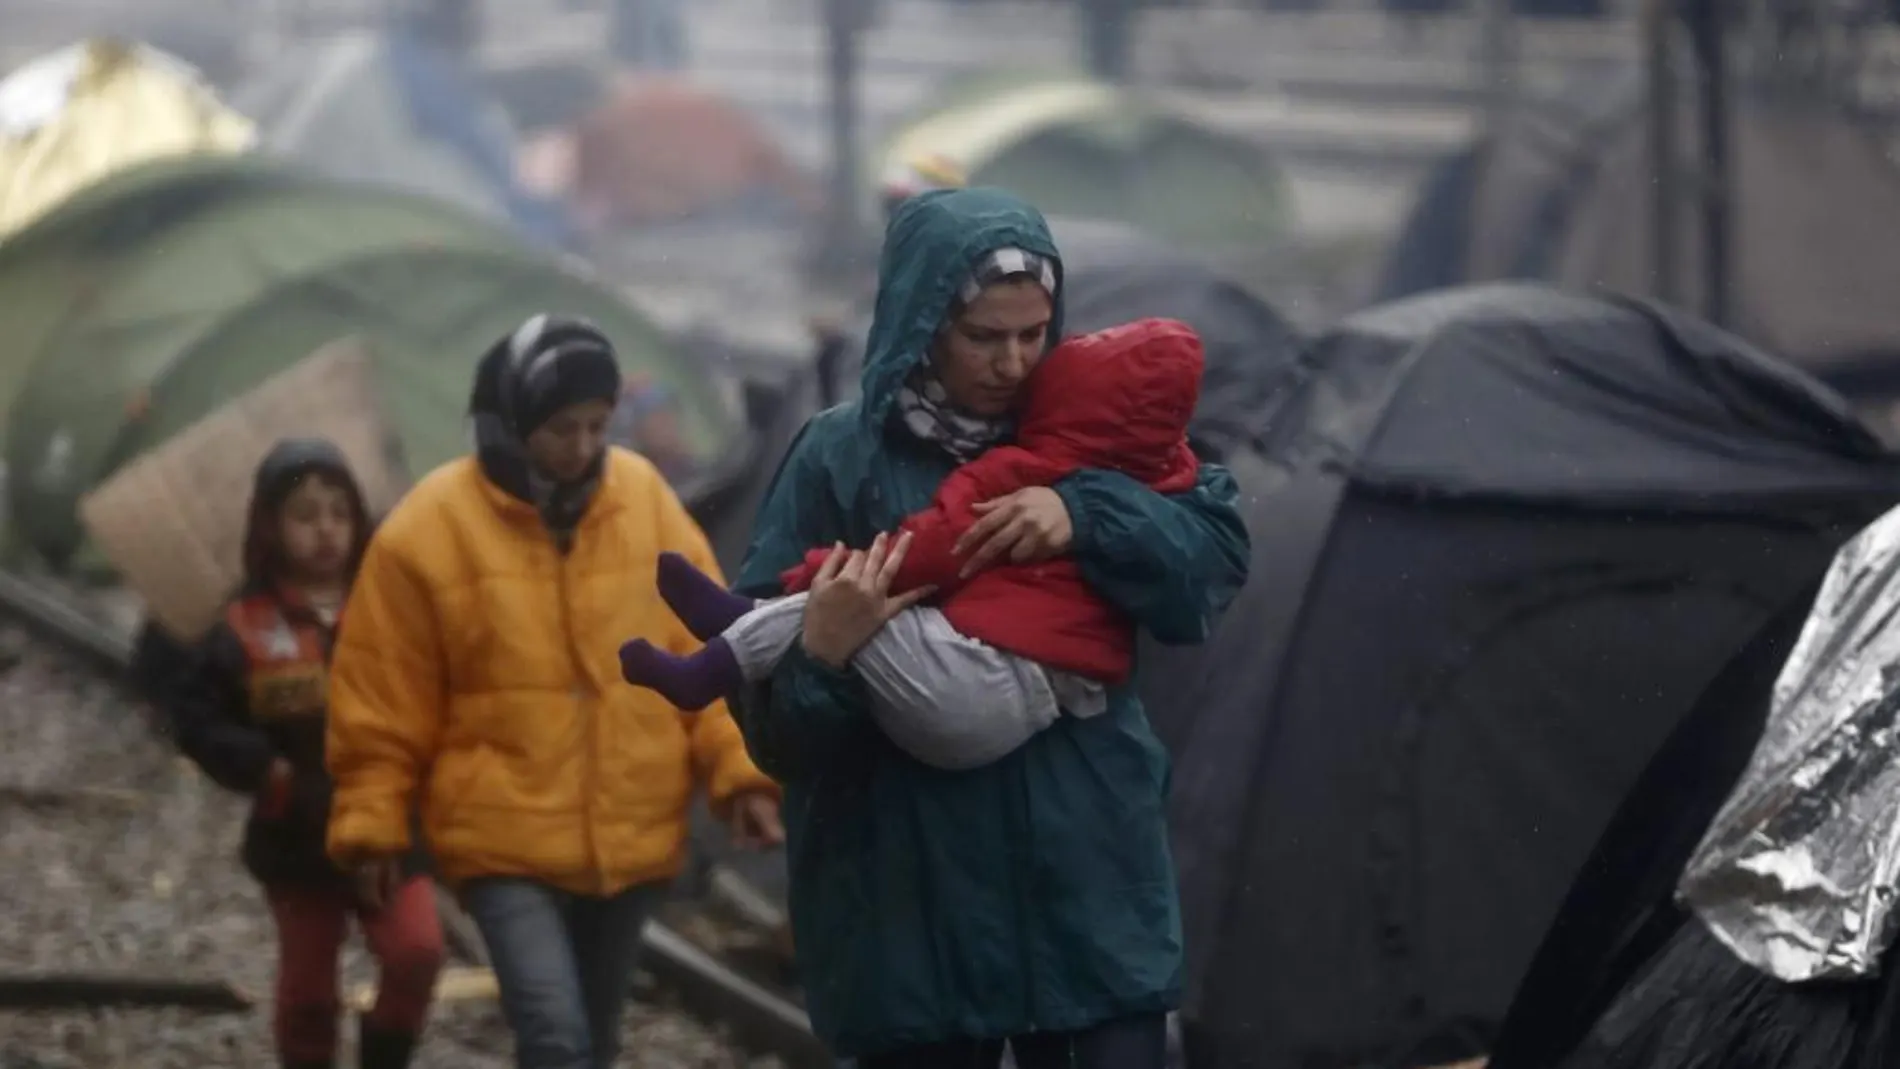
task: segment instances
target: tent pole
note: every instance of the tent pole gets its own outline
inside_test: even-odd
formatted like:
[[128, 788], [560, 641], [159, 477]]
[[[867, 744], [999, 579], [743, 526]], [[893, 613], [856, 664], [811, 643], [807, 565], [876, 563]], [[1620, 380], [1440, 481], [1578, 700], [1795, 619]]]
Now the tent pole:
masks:
[[862, 33], [870, 18], [868, 0], [826, 0], [823, 7], [827, 33], [831, 159], [828, 257], [841, 264], [853, 260], [858, 242], [857, 217], [860, 206], [859, 175], [863, 156], [860, 144], [859, 102], [860, 48]]
[[1687, 9], [1701, 86], [1699, 116], [1705, 161], [1698, 187], [1700, 195], [1705, 283], [1705, 318], [1718, 326], [1729, 327], [1731, 320], [1731, 268], [1730, 259], [1733, 174], [1730, 167], [1728, 70], [1723, 0], [1692, 0]]
[[1481, 76], [1484, 80], [1482, 97], [1485, 109], [1485, 129], [1493, 134], [1500, 129], [1516, 98], [1516, 60], [1517, 56], [1516, 25], [1511, 0], [1477, 0], [1479, 9], [1480, 59]]
[[1678, 250], [1679, 162], [1673, 142], [1678, 125], [1678, 97], [1672, 51], [1674, 22], [1673, 0], [1652, 0], [1644, 5], [1643, 29], [1646, 48], [1648, 147], [1651, 177], [1652, 266], [1655, 298], [1667, 304], [1680, 302]]

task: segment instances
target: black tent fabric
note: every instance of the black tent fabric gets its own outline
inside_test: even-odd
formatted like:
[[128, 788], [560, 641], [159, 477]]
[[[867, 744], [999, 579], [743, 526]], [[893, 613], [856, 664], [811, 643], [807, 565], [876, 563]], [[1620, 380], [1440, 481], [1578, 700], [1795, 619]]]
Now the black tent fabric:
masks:
[[[1050, 222], [1064, 260], [1067, 327], [1072, 332], [1088, 332], [1151, 316], [1175, 318], [1192, 325], [1203, 339], [1206, 355], [1202, 394], [1191, 429], [1196, 445], [1214, 457], [1258, 434], [1262, 414], [1271, 410], [1289, 382], [1287, 376], [1302, 340], [1297, 330], [1273, 308], [1218, 271], [1135, 230], [1116, 224], [1085, 220], [1055, 219]], [[846, 340], [831, 366], [834, 397], [847, 398], [857, 394], [866, 321]]]
[[1242, 486], [1254, 542], [1252, 581], [1208, 644], [1143, 673], [1152, 716], [1176, 757], [1172, 814], [1191, 956], [1186, 1031], [1192, 1065], [1292, 1068], [1428, 1065], [1482, 1053], [1570, 880], [1628, 785], [1714, 676], [1774, 613], [1818, 580], [1836, 547], [1900, 496], [1900, 468], [1832, 394], [1725, 334], [1651, 306], [1580, 297], [1529, 285], [1490, 285], [1429, 295], [1359, 315], [1309, 345], [1259, 444], [1227, 458]]
[[[1855, 398], [1884, 403], [1900, 395], [1900, 318], [1890, 297], [1900, 277], [1900, 175], [1876, 124], [1821, 101], [1779, 93], [1771, 85], [1738, 84], [1729, 124], [1734, 211], [1731, 230], [1734, 330], [1813, 372]], [[1374, 299], [1391, 300], [1449, 284], [1519, 278], [1647, 297], [1664, 293], [1655, 240], [1655, 171], [1642, 80], [1625, 68], [1571, 88], [1562, 98], [1519, 108], [1499, 127], [1443, 161], [1429, 177], [1389, 255]], [[1708, 271], [1700, 216], [1685, 201], [1671, 267], [1674, 299], [1688, 308], [1704, 307]], [[1704, 155], [1693, 108], [1683, 108], [1676, 140], [1680, 156], [1691, 163]]]
[[1531, 962], [1491, 1049], [1490, 1069], [1549, 1069], [1561, 1062], [1635, 973], [1662, 948], [1687, 917], [1674, 903], [1674, 889], [1683, 867], [1748, 763], [1766, 722], [1775, 680], [1799, 636], [1818, 588], [1810, 587], [1793, 599], [1731, 660], [1663, 744], [1623, 800], [1577, 876]]

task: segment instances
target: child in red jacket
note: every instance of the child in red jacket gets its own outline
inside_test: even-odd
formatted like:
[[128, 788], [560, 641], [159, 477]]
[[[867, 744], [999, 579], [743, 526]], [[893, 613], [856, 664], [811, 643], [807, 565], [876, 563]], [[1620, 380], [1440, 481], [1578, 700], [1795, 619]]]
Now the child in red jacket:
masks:
[[[934, 587], [938, 605], [913, 607], [888, 623], [854, 661], [872, 692], [878, 725], [892, 741], [924, 762], [945, 768], [972, 768], [1004, 756], [1061, 713], [1089, 717], [1105, 707], [1105, 688], [1124, 682], [1132, 670], [1134, 626], [1090, 589], [1074, 559], [993, 566], [964, 579], [954, 546], [979, 517], [974, 507], [1029, 486], [1049, 486], [1083, 468], [1117, 470], [1164, 494], [1191, 489], [1199, 467], [1185, 434], [1198, 399], [1204, 357], [1198, 335], [1177, 320], [1148, 319], [1063, 341], [1047, 355], [1030, 378], [1015, 443], [987, 451], [946, 477], [929, 508], [907, 518], [896, 533], [911, 539], [892, 593]], [[636, 638], [620, 651], [626, 680], [656, 690], [681, 709], [694, 710], [767, 675], [799, 635], [806, 590], [833, 550], [813, 549], [803, 564], [784, 574], [787, 597], [757, 602], [728, 591], [678, 556], [661, 557], [658, 589], [689, 629], [708, 643], [701, 652], [681, 658]]]
[[325, 855], [331, 785], [323, 763], [328, 665], [342, 603], [370, 535], [370, 516], [341, 451], [324, 439], [290, 439], [278, 443], [257, 470], [244, 544], [246, 581], [218, 624], [176, 666], [145, 666], [152, 700], [167, 717], [180, 749], [216, 783], [255, 799], [242, 846], [243, 863], [262, 885], [278, 930], [279, 960], [273, 1027], [282, 1065], [290, 1069], [327, 1069], [335, 1064], [339, 1013], [338, 958], [351, 916], [355, 915], [382, 970], [377, 1003], [361, 1022], [359, 1053], [362, 1069], [402, 1069], [411, 1062], [444, 954], [431, 883], [419, 851], [404, 859], [373, 886], [359, 887]]

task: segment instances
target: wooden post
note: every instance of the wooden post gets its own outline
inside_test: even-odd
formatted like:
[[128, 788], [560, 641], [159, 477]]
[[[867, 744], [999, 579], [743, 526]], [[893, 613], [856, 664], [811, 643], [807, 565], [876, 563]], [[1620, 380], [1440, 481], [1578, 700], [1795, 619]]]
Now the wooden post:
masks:
[[1687, 8], [1700, 88], [1698, 116], [1704, 158], [1701, 179], [1697, 184], [1701, 207], [1705, 318], [1719, 326], [1730, 327], [1732, 318], [1731, 267], [1732, 172], [1730, 167], [1728, 58], [1726, 36], [1725, 0], [1689, 0]]
[[1677, 82], [1674, 61], [1675, 0], [1648, 0], [1642, 13], [1646, 50], [1648, 149], [1651, 182], [1652, 264], [1655, 279], [1654, 296], [1664, 303], [1678, 303], [1680, 280], [1678, 257], [1680, 186], [1680, 162], [1674, 142], [1679, 123]]
[[1489, 133], [1496, 133], [1515, 104], [1517, 93], [1517, 54], [1516, 23], [1511, 0], [1477, 0], [1479, 12], [1479, 71], [1483, 80], [1484, 128]]
[[862, 32], [869, 20], [870, 0], [824, 0], [827, 35], [831, 158], [828, 256], [823, 259], [850, 262], [858, 241], [858, 217], [862, 202], [860, 176], [864, 163], [861, 145], [859, 83], [861, 66], [859, 50]]

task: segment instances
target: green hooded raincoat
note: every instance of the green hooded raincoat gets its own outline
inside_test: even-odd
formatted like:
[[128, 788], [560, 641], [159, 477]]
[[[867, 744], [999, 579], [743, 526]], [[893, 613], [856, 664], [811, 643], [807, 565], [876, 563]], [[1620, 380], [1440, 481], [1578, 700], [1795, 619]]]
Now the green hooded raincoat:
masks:
[[[796, 648], [739, 714], [755, 762], [785, 785], [794, 934], [813, 1027], [842, 1056], [872, 1054], [952, 1039], [1080, 1029], [1121, 1016], [1174, 1009], [1182, 983], [1181, 925], [1164, 816], [1170, 765], [1131, 686], [1113, 693], [1107, 713], [1087, 720], [1064, 719], [1002, 760], [971, 772], [936, 771], [903, 754], [874, 728], [861, 680], [819, 665]], [[858, 548], [925, 505], [954, 463], [945, 453], [912, 437], [891, 416], [906, 371], [924, 359], [959, 286], [986, 252], [1009, 246], [1057, 256], [1046, 223], [1032, 207], [993, 189], [924, 193], [904, 205], [887, 230], [860, 400], [815, 416], [789, 452], [761, 511], [738, 586], [756, 596], [777, 594], [779, 574], [812, 548], [840, 541]], [[1118, 472], [1084, 471], [1056, 486], [1074, 522], [1074, 553], [1093, 587], [1163, 643], [1198, 643], [1245, 580], [1249, 548], [1230, 475], [1208, 464], [1192, 492], [1164, 498]]]

